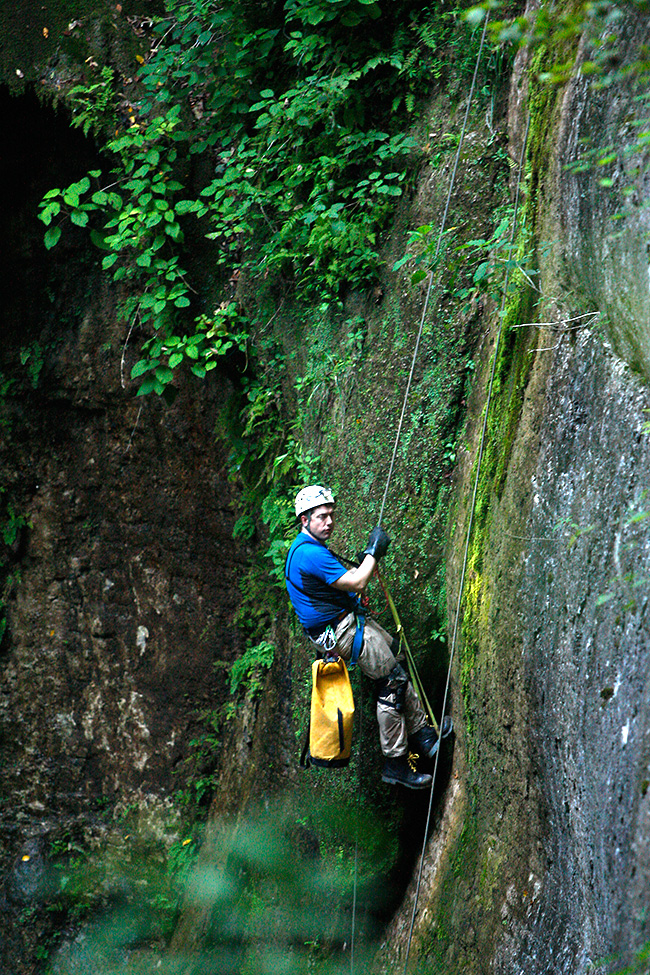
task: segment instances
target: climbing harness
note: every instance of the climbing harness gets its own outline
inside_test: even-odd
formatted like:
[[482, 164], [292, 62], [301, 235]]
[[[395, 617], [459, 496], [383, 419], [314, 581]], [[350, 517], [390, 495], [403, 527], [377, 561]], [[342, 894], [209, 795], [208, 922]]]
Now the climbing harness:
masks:
[[356, 626], [355, 634], [353, 640], [350, 660], [348, 666], [351, 669], [356, 666], [363, 643], [365, 620], [365, 614], [361, 608], [355, 609]]
[[[363, 639], [365, 620], [365, 613], [359, 597], [357, 596], [349, 609], [342, 612], [337, 622], [344, 618], [350, 612], [354, 612], [356, 619], [356, 629], [353, 641], [350, 661], [347, 665], [348, 669], [353, 669], [356, 665], [363, 643]], [[329, 625], [316, 635], [303, 627], [306, 636], [312, 643], [318, 647], [320, 652], [326, 654], [332, 653], [336, 646], [336, 638], [333, 626]], [[285, 561], [284, 572], [285, 580], [287, 580], [305, 596], [305, 591], [290, 576], [290, 567], [296, 551], [302, 544], [312, 544], [306, 537], [304, 541], [300, 538], [294, 548], [289, 552]]]

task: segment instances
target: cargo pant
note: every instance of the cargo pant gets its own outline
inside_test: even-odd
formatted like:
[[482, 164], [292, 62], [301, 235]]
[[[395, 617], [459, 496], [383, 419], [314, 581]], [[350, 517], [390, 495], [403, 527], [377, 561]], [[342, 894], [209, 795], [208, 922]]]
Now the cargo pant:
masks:
[[[414, 688], [410, 681], [401, 687], [398, 697], [403, 695], [400, 710], [395, 707], [395, 694], [391, 689], [392, 677], [399, 662], [392, 652], [393, 637], [374, 620], [366, 617], [362, 649], [358, 659], [358, 665], [363, 673], [378, 684], [381, 689], [377, 707], [377, 717], [382, 754], [387, 758], [395, 758], [408, 754], [408, 736], [413, 734], [426, 724], [426, 715]], [[350, 658], [356, 627], [356, 616], [352, 612], [341, 620], [335, 628], [336, 644], [335, 651], [347, 662]]]

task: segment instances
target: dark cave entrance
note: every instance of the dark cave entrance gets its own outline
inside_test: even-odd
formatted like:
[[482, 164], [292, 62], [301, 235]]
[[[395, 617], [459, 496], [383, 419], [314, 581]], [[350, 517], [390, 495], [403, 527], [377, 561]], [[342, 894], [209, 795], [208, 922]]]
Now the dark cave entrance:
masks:
[[71, 127], [68, 115], [44, 105], [33, 92], [18, 96], [13, 95], [5, 88], [0, 88], [0, 116], [5, 137], [0, 148], [0, 238], [2, 242], [3, 259], [0, 265], [0, 292], [2, 312], [3, 361], [9, 349], [24, 346], [42, 329], [44, 309], [57, 306], [56, 283], [63, 277], [58, 271], [72, 262], [87, 261], [95, 256], [89, 250], [87, 232], [68, 224], [60, 241], [49, 253], [42, 242], [45, 228], [38, 218], [38, 203], [49, 189], [65, 186], [81, 178], [88, 170], [98, 165], [99, 155], [92, 141]]

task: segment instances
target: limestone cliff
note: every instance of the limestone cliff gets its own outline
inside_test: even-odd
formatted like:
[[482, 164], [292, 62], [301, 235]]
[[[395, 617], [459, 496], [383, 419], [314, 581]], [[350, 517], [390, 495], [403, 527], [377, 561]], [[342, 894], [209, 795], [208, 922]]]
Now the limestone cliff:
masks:
[[[639, 102], [624, 84], [596, 91], [580, 73], [539, 110], [539, 88], [529, 54], [518, 56], [510, 90], [510, 143], [519, 148], [530, 121], [527, 181], [539, 268], [537, 305], [501, 348], [478, 496], [482, 512], [474, 526], [455, 676], [463, 689], [456, 755], [459, 782], [450, 794], [444, 847], [433, 836], [425, 875], [427, 887], [416, 928], [421, 971], [586, 972], [599, 963], [617, 971], [647, 944], [648, 690], [647, 374], [648, 294], [646, 162], [632, 134], [640, 121]], [[475, 483], [480, 426], [499, 321], [492, 319], [483, 349], [483, 370], [468, 416], [468, 450], [457, 472], [458, 517], [450, 541], [450, 616], [454, 615], [469, 500]], [[618, 56], [628, 65], [648, 38], [646, 18], [629, 13], [620, 26]], [[611, 179], [602, 180], [602, 170], [570, 171], [580, 146], [607, 145], [614, 144]], [[399, 915], [389, 930], [386, 956], [393, 959], [401, 937]]]

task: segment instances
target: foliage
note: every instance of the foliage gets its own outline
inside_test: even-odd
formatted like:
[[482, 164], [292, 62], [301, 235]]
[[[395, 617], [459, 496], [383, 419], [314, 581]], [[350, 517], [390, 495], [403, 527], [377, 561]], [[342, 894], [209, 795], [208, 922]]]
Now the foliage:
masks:
[[20, 361], [22, 365], [26, 367], [31, 381], [32, 388], [36, 388], [38, 384], [40, 373], [44, 364], [44, 351], [38, 342], [34, 341], [29, 346], [21, 348], [20, 353]]
[[248, 699], [254, 699], [262, 688], [265, 673], [273, 664], [275, 653], [275, 645], [266, 639], [256, 645], [248, 647], [242, 655], [230, 666], [229, 675], [229, 688], [231, 694], [236, 694], [243, 689]]
[[512, 242], [512, 221], [515, 213], [509, 206], [504, 214], [496, 215], [496, 225], [490, 237], [475, 238], [462, 242], [459, 227], [451, 228], [445, 235], [440, 247], [432, 238], [437, 228], [426, 224], [412, 231], [407, 242], [407, 253], [394, 264], [393, 270], [398, 270], [406, 264], [411, 270], [411, 284], [416, 285], [429, 274], [434, 274], [444, 261], [446, 281], [439, 285], [441, 292], [467, 304], [479, 297], [488, 298], [499, 303], [506, 281], [509, 294], [515, 292], [519, 285], [512, 272], [516, 271], [530, 285], [537, 274], [537, 270], [529, 266], [532, 254], [528, 239], [522, 247], [521, 233], [519, 247], [514, 250]]
[[116, 123], [115, 101], [116, 103], [115, 70], [108, 66], [103, 66], [100, 72], [99, 80], [93, 83], [76, 85], [68, 92], [68, 99], [73, 113], [72, 124], [76, 127], [81, 127], [85, 135], [98, 130], [104, 125]]
[[[198, 846], [195, 834], [183, 837], [178, 814], [169, 810], [141, 808], [134, 804], [114, 816], [95, 837], [89, 837], [73, 826], [67, 826], [55, 834], [50, 844], [48, 860], [52, 869], [52, 891], [47, 909], [55, 923], [90, 921], [89, 931], [93, 930], [92, 918], [100, 918], [112, 910], [116, 903], [121, 904], [121, 916], [124, 921], [132, 913], [125, 936], [129, 941], [167, 939], [173, 931], [187, 879], [195, 862]], [[103, 921], [96, 930], [101, 933]]]
[[[104, 254], [103, 267], [131, 293], [125, 310], [144, 337], [143, 352], [131, 373], [143, 393], [153, 392], [172, 399], [177, 370], [186, 366], [200, 378], [225, 358], [238, 369], [240, 383], [223, 426], [231, 445], [229, 472], [241, 491], [241, 511], [235, 534], [254, 540], [260, 529], [269, 537], [266, 563], [253, 565], [244, 586], [244, 607], [239, 619], [249, 648], [257, 647], [270, 618], [269, 600], [261, 597], [271, 582], [280, 582], [293, 519], [290, 498], [300, 484], [320, 475], [320, 450], [304, 446], [304, 424], [350, 383], [363, 346], [363, 328], [340, 321], [344, 289], [372, 284], [380, 273], [381, 232], [404, 188], [415, 141], [401, 129], [419, 97], [447, 72], [450, 58], [460, 72], [475, 52], [456, 10], [402, 0], [385, 8], [359, 0], [289, 0], [282, 6], [169, 0], [147, 60], [139, 73], [142, 95], [130, 108], [130, 125], [114, 134], [118, 110], [108, 94], [117, 81], [106, 71], [71, 92], [77, 123], [106, 138], [106, 152], [114, 161], [107, 176], [96, 170], [70, 187], [49, 191], [42, 203], [46, 247], [56, 245], [66, 218], [88, 230]], [[278, 346], [271, 328], [241, 302], [212, 300], [194, 290], [196, 270], [189, 267], [186, 241], [195, 244], [197, 228], [207, 241], [213, 289], [241, 280], [244, 294], [259, 290], [270, 296], [277, 281], [296, 306], [319, 295], [322, 315], [351, 336], [349, 346], [329, 348], [299, 373]]]
[[[50, 853], [61, 890], [50, 906], [53, 917], [69, 922], [85, 917], [83, 936], [68, 942], [56, 960], [56, 970], [91, 970], [99, 975], [124, 975], [138, 971], [156, 971], [168, 975], [178, 970], [178, 953], [167, 948], [181, 899], [193, 916], [203, 919], [201, 936], [185, 948], [184, 963], [194, 970], [248, 973], [276, 972], [285, 975], [338, 975], [349, 970], [349, 954], [344, 944], [349, 934], [353, 895], [351, 866], [357, 831], [364, 840], [358, 848], [359, 898], [379, 900], [372, 884], [377, 862], [384, 864], [392, 851], [391, 839], [372, 813], [329, 804], [297, 822], [295, 812], [284, 812], [267, 798], [265, 811], [242, 815], [238, 824], [219, 823], [203, 855], [196, 835], [185, 836], [165, 827], [162, 838], [148, 830], [136, 808], [91, 851], [73, 835], [62, 836]], [[356, 958], [363, 969], [370, 963], [370, 919], [365, 915], [357, 919]], [[323, 856], [317, 844], [319, 826], [337, 843], [338, 855]], [[32, 916], [26, 908], [21, 923], [29, 924]]]
[[189, 754], [183, 761], [186, 786], [175, 793], [175, 802], [185, 810], [190, 821], [198, 818], [200, 812], [212, 798], [217, 781], [217, 758], [222, 745], [221, 730], [224, 716], [222, 708], [207, 708], [198, 712], [197, 717], [203, 730], [189, 741]]
[[158, 394], [169, 392], [175, 369], [184, 361], [189, 362], [191, 372], [199, 378], [204, 378], [206, 374], [217, 366], [220, 357], [231, 355], [237, 351], [245, 354], [249, 335], [245, 330], [246, 325], [234, 302], [223, 302], [211, 316], [199, 315], [194, 322], [195, 332], [181, 336], [170, 332], [165, 336], [159, 332], [145, 341], [142, 347], [145, 356], [136, 363], [131, 372], [132, 378], [145, 377], [136, 395], [144, 395], [152, 391]]
[[[135, 365], [134, 378], [149, 377], [144, 389], [162, 394], [173, 380], [174, 365], [159, 360], [162, 351], [177, 364], [187, 359], [195, 374], [215, 361], [203, 357], [204, 343], [193, 341], [202, 321], [191, 316], [197, 300], [186, 269], [184, 247], [191, 215], [212, 245], [211, 264], [232, 277], [244, 269], [252, 280], [278, 274], [301, 294], [338, 294], [342, 288], [369, 284], [378, 275], [380, 233], [396, 199], [402, 194], [413, 139], [395, 128], [394, 113], [402, 103], [410, 113], [417, 97], [443, 70], [442, 48], [459, 29], [453, 13], [403, 0], [381, 12], [375, 0], [287, 0], [283, 8], [225, 2], [169, 0], [148, 58], [140, 71], [141, 99], [129, 108], [129, 126], [115, 134], [119, 95], [113, 69], [104, 65], [98, 78], [69, 91], [75, 124], [98, 134], [112, 133], [105, 147], [114, 162], [107, 177], [97, 170], [68, 187], [49, 190], [41, 205], [46, 247], [56, 246], [65, 220], [90, 229], [93, 241], [105, 251], [103, 267], [133, 291], [125, 312], [152, 338], [148, 354]], [[173, 339], [185, 334], [188, 340], [173, 346]]]
[[596, 970], [606, 968], [615, 975], [647, 975], [650, 970], [650, 942], [646, 942], [640, 949], [638, 949], [623, 967], [617, 967], [621, 964], [619, 957], [613, 958], [607, 958], [593, 965]]

